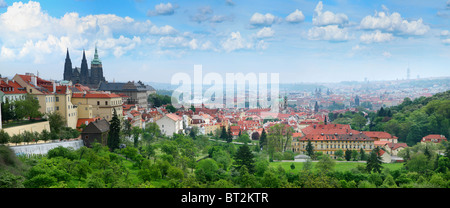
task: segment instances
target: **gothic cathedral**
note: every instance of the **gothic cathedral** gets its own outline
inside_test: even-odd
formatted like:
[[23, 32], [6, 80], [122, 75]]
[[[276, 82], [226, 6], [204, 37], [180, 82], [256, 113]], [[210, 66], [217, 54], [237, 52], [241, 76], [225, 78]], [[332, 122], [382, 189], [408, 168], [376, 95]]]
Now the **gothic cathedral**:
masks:
[[85, 52], [83, 49], [83, 56], [81, 64], [81, 68], [76, 67], [72, 69], [72, 63], [70, 58], [68, 48], [67, 51], [64, 69], [64, 73], [63, 78], [68, 81], [72, 81], [73, 84], [77, 84], [77, 83], [88, 86], [92, 88], [97, 88], [101, 82], [105, 82], [105, 79], [103, 75], [102, 63], [98, 57], [97, 46], [95, 49], [94, 59], [91, 62], [91, 69], [88, 68], [87, 60], [86, 59]]

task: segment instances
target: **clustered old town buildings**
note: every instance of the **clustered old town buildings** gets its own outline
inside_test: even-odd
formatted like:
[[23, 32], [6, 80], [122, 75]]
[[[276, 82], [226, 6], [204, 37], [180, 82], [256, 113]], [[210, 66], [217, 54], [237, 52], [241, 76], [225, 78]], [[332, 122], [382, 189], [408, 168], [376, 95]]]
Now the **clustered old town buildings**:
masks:
[[[399, 150], [408, 146], [404, 143], [398, 143], [398, 138], [386, 132], [362, 131], [356, 131], [349, 125], [327, 123], [326, 115], [330, 112], [323, 109], [319, 110], [309, 101], [308, 107], [301, 106], [298, 99], [296, 108], [288, 106], [289, 101], [285, 95], [284, 102], [280, 99], [279, 113], [274, 113], [269, 109], [226, 108], [214, 109], [204, 105], [192, 109], [183, 106], [174, 113], [169, 113], [164, 106], [157, 108], [148, 103], [148, 96], [156, 91], [153, 87], [146, 85], [141, 82], [128, 82], [124, 83], [106, 82], [103, 76], [103, 69], [96, 48], [94, 58], [91, 64], [91, 69], [88, 69], [84, 51], [81, 69], [72, 67], [68, 50], [67, 52], [63, 80], [59, 81], [44, 79], [32, 73], [17, 74], [11, 79], [1, 77], [0, 84], [1, 102], [24, 99], [26, 93], [33, 95], [39, 101], [41, 114], [59, 112], [64, 119], [66, 127], [79, 128], [85, 125], [85, 129], [81, 135], [82, 139], [89, 138], [85, 143], [89, 144], [95, 139], [99, 139], [101, 143], [105, 144], [105, 135], [108, 130], [110, 121], [115, 111], [121, 120], [128, 120], [132, 127], [145, 128], [148, 123], [156, 123], [164, 135], [171, 136], [175, 133], [187, 133], [194, 127], [198, 128], [200, 134], [211, 135], [219, 133], [223, 127], [229, 130], [235, 139], [241, 134], [245, 132], [252, 138], [259, 138], [263, 131], [269, 132], [270, 127], [276, 124], [282, 124], [293, 129], [289, 149], [296, 153], [305, 154], [307, 142], [311, 142], [315, 151], [335, 157], [336, 150], [363, 150], [368, 153], [378, 146], [383, 147], [381, 154], [385, 163], [397, 160], [396, 156]], [[430, 135], [423, 138], [423, 142], [439, 142], [447, 139], [440, 135]], [[322, 98], [316, 89], [316, 97]], [[355, 102], [359, 102], [360, 97], [356, 96]], [[346, 109], [354, 111], [357, 109]]]

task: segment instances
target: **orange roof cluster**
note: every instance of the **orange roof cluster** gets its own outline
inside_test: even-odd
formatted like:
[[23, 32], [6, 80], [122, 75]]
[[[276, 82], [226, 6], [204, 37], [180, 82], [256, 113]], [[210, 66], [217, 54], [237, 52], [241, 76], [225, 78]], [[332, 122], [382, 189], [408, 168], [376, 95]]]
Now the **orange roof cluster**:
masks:
[[26, 91], [16, 82], [12, 80], [8, 81], [8, 85], [4, 80], [1, 80], [0, 85], [0, 91], [1, 91], [6, 94], [26, 94]]

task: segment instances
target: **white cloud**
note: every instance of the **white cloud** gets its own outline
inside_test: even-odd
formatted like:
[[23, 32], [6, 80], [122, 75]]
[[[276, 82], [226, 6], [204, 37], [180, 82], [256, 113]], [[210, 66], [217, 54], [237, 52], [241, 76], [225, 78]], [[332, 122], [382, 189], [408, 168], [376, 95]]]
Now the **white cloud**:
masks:
[[304, 21], [305, 17], [302, 12], [297, 9], [292, 13], [290, 14], [285, 18], [287, 22], [292, 23], [299, 23]]
[[170, 15], [174, 14], [175, 8], [171, 3], [163, 4], [165, 3], [161, 3], [155, 6], [155, 10], [149, 10], [147, 14], [149, 16], [166, 15]]
[[385, 57], [388, 58], [392, 57], [391, 53], [386, 51], [381, 54]]
[[450, 38], [442, 40], [442, 43], [446, 44], [450, 44]]
[[214, 48], [211, 42], [210, 41], [206, 41], [202, 43], [199, 39], [195, 38], [191, 38], [184, 36], [178, 36], [174, 37], [168, 36], [164, 36], [166, 37], [161, 37], [158, 42], [159, 47], [164, 50], [165, 49], [180, 49], [201, 50], [214, 50]]
[[313, 19], [312, 20], [313, 24], [319, 26], [332, 25], [336, 24], [339, 25], [343, 25], [347, 23], [348, 23], [348, 17], [344, 14], [341, 13], [335, 14], [332, 12], [328, 11], [322, 12], [323, 8], [323, 4], [321, 0], [317, 5], [314, 11]]
[[256, 37], [259, 38], [266, 38], [273, 37], [275, 32], [274, 31], [272, 28], [268, 27], [265, 27], [263, 28], [256, 33]]
[[0, 59], [14, 59], [15, 57], [14, 51], [10, 49], [3, 46], [2, 47], [0, 51]]
[[[173, 35], [179, 33], [176, 29], [169, 25], [161, 26], [154, 25], [150, 20], [142, 21], [137, 21], [129, 17], [122, 17], [112, 14], [104, 14], [81, 16], [74, 12], [65, 14], [63, 17], [57, 18], [51, 16], [43, 10], [38, 2], [29, 1], [28, 3], [16, 2], [7, 8], [6, 12], [0, 14], [0, 41], [4, 44], [3, 57], [8, 57], [11, 51], [20, 58], [34, 58], [39, 61], [40, 57], [53, 52], [64, 53], [67, 48], [71, 50], [77, 50], [93, 48], [95, 42], [100, 42], [99, 47], [105, 46], [106, 53], [111, 53], [118, 57], [141, 44], [147, 44], [149, 41], [139, 42], [140, 36], [158, 36]], [[107, 47], [110, 44], [118, 48]]]
[[450, 36], [450, 31], [446, 30], [442, 30], [444, 31], [441, 31], [440, 35], [443, 36]]
[[253, 47], [253, 44], [249, 42], [248, 42], [241, 36], [240, 32], [232, 32], [229, 38], [228, 38], [222, 43], [222, 47], [226, 52], [230, 52], [235, 50], [244, 49], [249, 49]]
[[350, 39], [350, 37], [346, 28], [339, 28], [338, 25], [329, 25], [327, 26], [319, 27], [315, 27], [311, 28], [308, 32], [308, 38], [312, 40], [320, 40], [339, 41], [345, 41]]
[[399, 13], [395, 12], [390, 15], [384, 12], [378, 12], [373, 16], [367, 16], [361, 20], [360, 27], [363, 29], [375, 29], [393, 32], [405, 35], [423, 35], [429, 31], [430, 27], [424, 24], [422, 19], [414, 21], [408, 21], [403, 19]]
[[382, 33], [382, 32], [378, 30], [372, 33], [365, 33], [360, 36], [360, 40], [365, 43], [370, 43], [377, 42], [375, 43], [384, 42], [390, 41], [394, 39], [393, 35], [390, 33]]
[[267, 13], [264, 15], [260, 13], [254, 13], [251, 18], [250, 20], [250, 24], [254, 26], [269, 26], [279, 21], [279, 18], [269, 13]]

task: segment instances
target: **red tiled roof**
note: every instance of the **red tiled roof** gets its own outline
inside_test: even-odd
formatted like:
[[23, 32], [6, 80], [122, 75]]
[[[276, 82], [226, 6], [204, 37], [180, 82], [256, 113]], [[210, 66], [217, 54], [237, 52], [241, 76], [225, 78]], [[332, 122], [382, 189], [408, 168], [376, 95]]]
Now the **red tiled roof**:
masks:
[[97, 118], [80, 119], [77, 120], [77, 126], [75, 127], [79, 128], [82, 124], [86, 124], [87, 125], [91, 122], [95, 121], [96, 119], [100, 119], [100, 117], [95, 117]]
[[392, 135], [386, 132], [376, 131], [364, 131], [363, 133], [372, 138], [387, 139], [398, 139], [398, 137]]
[[176, 115], [177, 114], [170, 113], [172, 114], [166, 114], [167, 117], [175, 121], [182, 120], [182, 118], [181, 117]]
[[408, 147], [406, 143], [388, 143], [389, 148], [393, 150], [403, 147], [404, 148]]
[[422, 141], [425, 142], [432, 142], [430, 141], [434, 140], [439, 143], [439, 142], [443, 141], [447, 141], [446, 137], [443, 135], [433, 134], [429, 134], [431, 135], [428, 135], [424, 137], [423, 137]]
[[107, 93], [85, 93], [87, 94], [81, 93], [74, 93], [73, 96], [75, 98], [113, 98], [120, 97], [119, 95], [112, 93], [111, 94]]
[[19, 88], [22, 89], [22, 85], [21, 87], [17, 82], [13, 81], [8, 81], [8, 84], [6, 84], [6, 82], [2, 80], [0, 83], [0, 91], [1, 91], [6, 94], [24, 94], [27, 92], [24, 90], [19, 90]]

